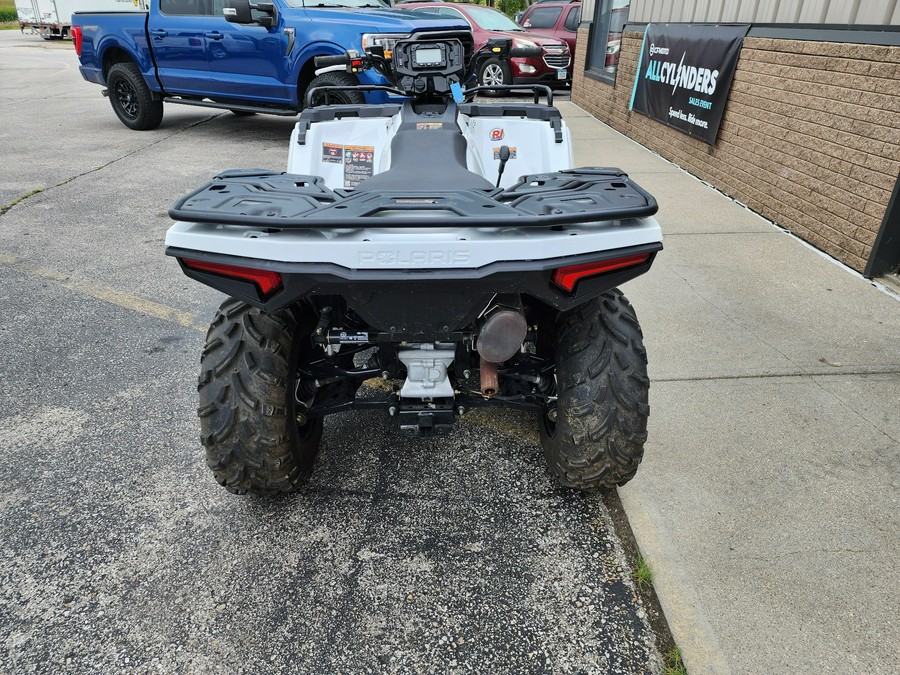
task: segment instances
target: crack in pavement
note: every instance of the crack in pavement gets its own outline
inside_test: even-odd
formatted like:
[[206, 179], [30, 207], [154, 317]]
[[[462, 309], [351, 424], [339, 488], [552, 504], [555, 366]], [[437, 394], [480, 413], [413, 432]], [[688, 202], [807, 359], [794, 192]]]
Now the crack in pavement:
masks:
[[837, 553], [860, 553], [871, 554], [877, 552], [870, 549], [859, 549], [840, 548], [836, 549], [802, 549], [771, 556], [745, 556], [751, 559], [766, 562], [777, 560], [798, 555], [824, 553], [822, 554]]
[[770, 232], [764, 231], [746, 230], [748, 231], [719, 231], [697, 232], [671, 232], [667, 231], [664, 236], [666, 238], [692, 236], [707, 236], [712, 235], [716, 236], [745, 235], [778, 235], [783, 233], [774, 230]]
[[819, 382], [814, 379], [813, 382], [824, 393], [832, 397], [842, 405], [853, 412], [886, 437], [895, 443], [900, 444], [900, 439], [894, 437], [880, 426], [877, 421], [868, 418], [864, 412], [851, 405], [850, 401], [843, 397], [838, 393], [827, 389]]
[[877, 420], [870, 419], [865, 412], [852, 405], [850, 401], [839, 394], [824, 387], [820, 380], [827, 378], [890, 375], [900, 375], [900, 367], [885, 366], [884, 368], [876, 368], [817, 373], [811, 372], [797, 372], [771, 373], [747, 375], [731, 375], [673, 378], [652, 378], [652, 383], [670, 383], [739, 380], [790, 378], [808, 378], [824, 393], [857, 415], [879, 432], [894, 443], [900, 444], [900, 438], [896, 438], [890, 433], [881, 427]]
[[900, 375], [900, 367], [887, 366], [882, 369], [878, 368], [829, 372], [811, 372], [791, 371], [779, 373], [770, 373], [735, 375], [718, 375], [690, 377], [651, 378], [653, 383], [670, 383], [716, 381], [789, 378], [820, 378], [852, 376]]
[[227, 113], [217, 113], [182, 127], [167, 135], [109, 161], [102, 165], [77, 174], [51, 186], [36, 190], [15, 199], [8, 204], [0, 206], [0, 218], [14, 207], [22, 203], [36, 194], [45, 193], [68, 184], [80, 178], [102, 170], [120, 161], [142, 152], [158, 144], [171, 139], [188, 130], [211, 121]]
[[774, 345], [770, 343], [755, 333], [750, 326], [746, 325], [736, 317], [732, 316], [727, 312], [711, 300], [703, 295], [685, 276], [681, 274], [670, 264], [664, 263], [665, 267], [679, 278], [694, 292], [696, 296], [728, 320], [733, 324], [740, 327], [745, 330], [758, 341], [783, 357], [785, 361], [793, 366], [799, 371], [801, 366]]

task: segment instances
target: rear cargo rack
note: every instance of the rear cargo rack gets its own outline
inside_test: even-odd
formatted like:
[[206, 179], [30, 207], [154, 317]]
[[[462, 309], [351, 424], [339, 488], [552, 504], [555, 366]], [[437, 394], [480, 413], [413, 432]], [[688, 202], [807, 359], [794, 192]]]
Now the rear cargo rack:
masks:
[[256, 170], [225, 172], [206, 185], [176, 202], [168, 213], [174, 220], [283, 229], [325, 227], [493, 227], [551, 226], [650, 216], [657, 212], [657, 204], [652, 196], [628, 178], [627, 174], [616, 168], [581, 168], [557, 172], [524, 176], [510, 188], [418, 191], [414, 189], [382, 191], [352, 190], [330, 190], [320, 177]]

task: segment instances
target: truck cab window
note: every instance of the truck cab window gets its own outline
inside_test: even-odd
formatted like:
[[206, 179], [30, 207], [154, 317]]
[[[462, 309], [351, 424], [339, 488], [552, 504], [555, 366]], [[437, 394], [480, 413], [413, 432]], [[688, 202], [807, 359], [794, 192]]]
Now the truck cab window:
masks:
[[160, 0], [159, 7], [161, 13], [169, 15], [207, 15], [206, 9], [209, 5], [206, 0]]

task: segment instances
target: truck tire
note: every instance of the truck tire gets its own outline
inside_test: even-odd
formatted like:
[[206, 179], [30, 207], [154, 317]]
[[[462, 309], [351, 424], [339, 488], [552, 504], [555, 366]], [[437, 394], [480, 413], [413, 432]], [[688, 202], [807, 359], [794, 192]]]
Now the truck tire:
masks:
[[154, 99], [138, 67], [133, 62], [120, 62], [112, 65], [107, 75], [107, 84], [111, 105], [122, 123], [134, 130], [152, 130], [160, 125], [163, 115], [163, 102]]
[[315, 312], [307, 305], [270, 314], [232, 298], [221, 305], [209, 329], [201, 360], [201, 370], [198, 386], [201, 441], [206, 450], [207, 463], [219, 483], [231, 492], [238, 494], [274, 494], [295, 490], [310, 473], [318, 452], [323, 426], [322, 418], [299, 421], [295, 396], [298, 367], [311, 358], [313, 345], [309, 338], [316, 322]]
[[580, 489], [611, 488], [624, 485], [634, 476], [642, 459], [647, 434], [649, 381], [647, 373], [647, 360], [640, 327], [635, 312], [620, 290], [614, 289], [595, 299], [560, 315], [557, 320], [553, 349], [556, 368], [557, 406], [555, 420], [544, 414], [541, 419], [541, 441], [550, 470], [563, 485]]
[[[360, 84], [353, 76], [345, 72], [333, 71], [321, 74], [315, 77], [310, 84], [307, 91], [317, 87], [324, 86], [356, 87]], [[362, 92], [356, 91], [342, 91], [328, 93], [328, 100], [333, 104], [349, 104], [356, 105], [365, 103], [365, 98]], [[312, 106], [324, 105], [326, 100], [326, 93], [322, 92], [313, 97]], [[301, 103], [305, 105], [305, 94]]]

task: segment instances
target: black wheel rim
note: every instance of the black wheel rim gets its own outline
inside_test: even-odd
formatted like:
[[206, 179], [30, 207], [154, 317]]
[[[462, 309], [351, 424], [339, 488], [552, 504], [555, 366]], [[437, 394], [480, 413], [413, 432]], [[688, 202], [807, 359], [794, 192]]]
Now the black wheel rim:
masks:
[[556, 374], [554, 370], [554, 381], [551, 389], [547, 393], [552, 396], [554, 400], [547, 403], [544, 410], [540, 416], [540, 424], [547, 437], [551, 439], [555, 437], [557, 425], [556, 422], [559, 412], [558, 407], [559, 403], [558, 394], [558, 384], [556, 380]]
[[300, 335], [295, 335], [293, 347], [296, 351], [296, 366], [290, 388], [294, 394], [290, 397], [289, 407], [290, 413], [296, 422], [298, 437], [300, 441], [305, 440], [315, 433], [314, 421], [307, 416], [308, 409], [314, 403], [318, 387], [317, 383], [313, 385], [314, 378], [305, 370], [312, 359], [315, 349], [307, 334], [302, 331]]
[[352, 101], [348, 97], [341, 93], [333, 93], [335, 92], [326, 93], [322, 92], [313, 96], [312, 103], [312, 107], [315, 107], [325, 105], [337, 105], [352, 104]]
[[120, 80], [115, 84], [114, 93], [120, 110], [130, 119], [135, 119], [139, 113], [139, 104], [137, 100], [137, 93], [130, 83], [125, 80]]
[[[556, 422], [550, 419], [547, 409], [540, 415], [540, 423], [546, 436], [551, 439], [555, 437], [557, 427]], [[558, 413], [555, 405], [553, 409], [556, 414]]]
[[[292, 397], [291, 414], [295, 419], [297, 426], [298, 435], [301, 441], [307, 438], [313, 433], [313, 427], [312, 420], [308, 418], [307, 413], [308, 409], [315, 399], [315, 388], [308, 390], [303, 384], [307, 382], [311, 382], [312, 378], [301, 368], [295, 373], [291, 387], [294, 393]], [[303, 358], [301, 352], [301, 364]]]

